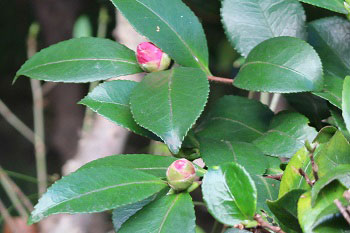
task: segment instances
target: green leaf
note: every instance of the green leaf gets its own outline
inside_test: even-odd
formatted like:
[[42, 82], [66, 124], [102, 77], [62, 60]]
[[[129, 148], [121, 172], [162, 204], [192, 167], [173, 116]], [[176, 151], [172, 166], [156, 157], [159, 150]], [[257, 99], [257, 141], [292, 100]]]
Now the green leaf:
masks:
[[114, 80], [116, 81], [106, 82], [101, 84], [95, 88], [83, 99], [79, 103], [84, 105], [88, 107], [97, 113], [105, 117], [115, 123], [143, 136], [147, 136], [154, 139], [157, 139], [157, 136], [145, 129], [136, 124], [134, 120], [131, 112], [129, 103], [131, 94], [133, 90], [137, 85], [139, 83], [135, 82], [126, 80]]
[[254, 180], [255, 185], [257, 189], [257, 211], [260, 211], [261, 214], [265, 214], [267, 213], [270, 217], [274, 217], [268, 206], [266, 201], [269, 200], [276, 200], [278, 197], [278, 193], [280, 182], [280, 181], [274, 179], [266, 178], [260, 175], [252, 175], [252, 179]]
[[210, 138], [218, 140], [251, 142], [252, 141], [263, 134], [268, 129], [268, 125], [273, 116], [273, 112], [265, 105], [262, 104], [258, 101], [237, 96], [224, 96], [216, 102], [208, 114], [208, 115], [204, 121], [196, 130], [196, 132], [199, 137]]
[[110, 167], [115, 169], [119, 169], [119, 167], [137, 170], [156, 176], [160, 178], [166, 178], [166, 171], [169, 166], [176, 160], [176, 158], [167, 156], [162, 156], [146, 154], [124, 154], [122, 155], [114, 155], [101, 158], [90, 162], [79, 168], [79, 170], [88, 168], [101, 167]]
[[313, 5], [319, 7], [323, 8], [336, 12], [346, 14], [348, 13], [345, 8], [344, 5], [344, 1], [342, 0], [299, 0], [299, 1]]
[[202, 138], [200, 141], [200, 153], [202, 158], [207, 166], [209, 167], [229, 162], [235, 162], [241, 165], [251, 174], [257, 174], [261, 175], [264, 174], [269, 165], [265, 155], [255, 146], [253, 144], [242, 142], [236, 142], [210, 139]]
[[343, 89], [343, 103], [342, 101], [343, 116], [347, 130], [350, 132], [350, 76], [347, 76], [345, 79]]
[[185, 136], [202, 112], [207, 101], [209, 90], [209, 84], [205, 73], [199, 69], [180, 67], [171, 70], [152, 73], [146, 76], [134, 89], [130, 99], [131, 108], [134, 118], [138, 124], [159, 136], [168, 146], [171, 152], [177, 154], [181, 146], [183, 140]]
[[337, 128], [336, 128], [332, 126], [326, 126], [321, 129], [315, 138], [313, 142], [322, 143], [327, 143], [334, 135], [337, 131]]
[[110, 78], [143, 72], [136, 61], [135, 53], [126, 47], [111, 40], [99, 38], [78, 38], [61, 42], [42, 50], [29, 59], [20, 69], [16, 74], [15, 80], [22, 75], [35, 79], [56, 82], [66, 82], [77, 83], [90, 82], [109, 79]]
[[297, 189], [293, 190], [292, 190], [284, 195], [282, 197], [275, 201], [267, 201], [267, 204], [271, 210], [281, 223], [287, 227], [299, 232], [301, 232], [301, 230], [300, 226], [298, 222], [297, 211], [297, 205], [299, 198], [305, 191], [306, 190]]
[[160, 1], [156, 0], [111, 0], [112, 2], [138, 32], [145, 36], [167, 53], [178, 63], [184, 66], [197, 67], [209, 74], [208, 65], [208, 50], [205, 35], [202, 27], [198, 19], [190, 9], [180, 0], [164, 0]]
[[195, 217], [194, 206], [191, 197], [189, 193], [178, 193], [180, 194], [166, 195], [159, 199], [149, 204], [141, 210], [139, 211], [127, 221], [123, 225], [118, 233], [145, 233], [143, 232], [152, 233], [178, 233], [179, 231], [189, 233], [194, 233], [196, 225], [195, 222]]
[[209, 212], [219, 221], [224, 224], [231, 226], [238, 224], [247, 220], [252, 220], [255, 213], [257, 200], [257, 191], [254, 182], [244, 168], [239, 165], [232, 162], [210, 168], [204, 177], [202, 186], [203, 198], [207, 205]]
[[[332, 205], [334, 205], [333, 201], [338, 198], [341, 198], [346, 188], [337, 182], [333, 182], [321, 191], [322, 198], [318, 201], [314, 207], [311, 206], [311, 192], [307, 192], [300, 197], [298, 204], [298, 219], [302, 229], [303, 229], [303, 232], [308, 232], [312, 233], [313, 232], [323, 232], [312, 229], [315, 227], [314, 225], [318, 220], [319, 217], [326, 208]], [[339, 226], [331, 230], [327, 232], [343, 232]]]
[[312, 93], [314, 94], [329, 101], [332, 104], [340, 109], [342, 109], [342, 96], [343, 84], [343, 80], [337, 77], [327, 75], [325, 76], [324, 77], [324, 86], [322, 91], [320, 92], [316, 92]]
[[118, 169], [106, 166], [107, 167], [93, 167], [79, 170], [63, 178], [50, 187], [46, 193], [40, 199], [31, 215], [29, 222], [34, 223], [39, 221], [45, 217], [53, 214], [64, 213], [87, 213], [100, 212], [140, 201], [149, 197], [167, 187], [165, 182], [154, 176], [135, 170], [118, 167]]
[[350, 188], [350, 164], [345, 164], [347, 165], [340, 165], [334, 170], [329, 172], [316, 182], [311, 191], [312, 202], [311, 202], [313, 207], [314, 206], [321, 190], [329, 184], [335, 180], [337, 180], [341, 183], [347, 188]]
[[312, 142], [317, 134], [316, 130], [308, 125], [309, 121], [306, 117], [298, 113], [290, 112], [281, 112], [273, 118], [271, 123], [270, 128], [265, 134], [258, 138], [253, 142], [262, 152], [268, 155], [281, 157], [285, 157], [289, 158], [293, 156], [297, 151], [305, 145], [305, 141]]
[[[308, 27], [309, 31], [309, 39], [310, 43], [315, 49], [321, 57], [324, 68], [325, 73], [342, 78], [350, 74], [350, 44], [343, 41], [350, 41], [350, 22], [344, 18], [338, 17], [328, 17], [311, 22]], [[321, 2], [329, 2], [329, 0]], [[344, 0], [338, 0], [342, 2]]]
[[[350, 146], [348, 142], [340, 131], [337, 131], [331, 139], [326, 143], [318, 145], [314, 154], [315, 163], [318, 165], [318, 174], [320, 178], [321, 178], [330, 172], [334, 172], [338, 166], [345, 164], [350, 164]], [[304, 178], [299, 174], [298, 169], [302, 168], [312, 181], [314, 178], [312, 173], [312, 169], [311, 162], [309, 156], [309, 152], [304, 148], [303, 148], [294, 155], [288, 164], [283, 175], [280, 188], [279, 197], [283, 196], [286, 193], [294, 189], [303, 189], [307, 191], [310, 190], [310, 186], [306, 182]]]
[[294, 189], [310, 190], [311, 188], [310, 187], [299, 173], [299, 168], [305, 169], [305, 165], [309, 163], [310, 161], [309, 157], [309, 153], [305, 147], [303, 147], [292, 157], [287, 166], [283, 174], [281, 182], [280, 187], [278, 198], [282, 197], [286, 194]]
[[221, 14], [226, 34], [232, 45], [233, 45], [245, 58], [254, 47], [265, 40], [275, 37], [284, 36], [290, 36], [304, 38], [306, 37], [305, 22], [306, 17], [302, 6], [298, 1], [282, 0], [223, 0], [222, 5]]
[[135, 214], [145, 206], [154, 200], [156, 196], [152, 196], [139, 202], [123, 206], [120, 207], [114, 210], [113, 211], [112, 215], [112, 219], [115, 231], [118, 232], [122, 225], [124, 223], [132, 216]]
[[350, 164], [350, 144], [339, 130], [330, 140], [329, 142], [322, 147], [320, 146], [321, 149], [314, 155], [316, 164], [317, 164], [319, 169], [318, 173], [320, 178], [330, 172], [334, 172], [339, 165], [346, 164]]
[[311, 46], [300, 39], [291, 37], [277, 37], [265, 41], [256, 46], [249, 54], [244, 64], [241, 68], [235, 80], [234, 84], [236, 87], [252, 91], [283, 93], [314, 91], [321, 90], [323, 86], [323, 74], [321, 61], [317, 54]]
[[337, 111], [330, 109], [331, 114], [334, 121], [335, 125], [343, 134], [348, 140], [349, 142], [350, 140], [350, 134], [346, 127], [344, 120], [341, 114]]

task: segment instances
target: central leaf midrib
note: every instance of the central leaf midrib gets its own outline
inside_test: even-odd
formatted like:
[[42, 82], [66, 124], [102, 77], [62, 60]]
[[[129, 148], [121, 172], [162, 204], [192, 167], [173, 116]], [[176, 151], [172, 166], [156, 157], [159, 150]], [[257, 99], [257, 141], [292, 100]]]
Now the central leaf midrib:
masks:
[[100, 192], [119, 187], [131, 185], [138, 184], [145, 184], [149, 183], [160, 184], [165, 184], [160, 180], [149, 180], [147, 181], [141, 181], [125, 183], [113, 185], [97, 189], [83, 193], [78, 195], [55, 204], [48, 207], [45, 210], [51, 209], [52, 208], [63, 204], [67, 202], [87, 196], [94, 193]]
[[176, 202], [179, 198], [181, 194], [178, 194], [172, 202], [163, 219], [162, 220], [161, 224], [159, 228], [158, 233], [161, 233], [162, 230], [166, 220], [167, 220], [167, 218], [170, 213], [170, 212], [174, 206]]
[[45, 66], [58, 64], [70, 62], [88, 61], [100, 61], [117, 62], [128, 63], [130, 64], [137, 65], [137, 63], [131, 61], [120, 59], [101, 58], [100, 58], [80, 58], [76, 59], [70, 59], [62, 60], [51, 62], [46, 63], [35, 66], [27, 70], [21, 71], [21, 73], [24, 73], [29, 72], [38, 68], [44, 67]]
[[250, 61], [252, 62], [248, 62], [243, 65], [240, 70], [241, 71], [246, 67], [249, 65], [253, 65], [260, 64], [273, 66], [286, 70], [290, 71], [297, 74], [298, 75], [304, 77], [306, 81], [310, 82], [309, 78], [304, 74], [296, 70], [282, 65], [276, 64], [270, 62], [262, 61]]

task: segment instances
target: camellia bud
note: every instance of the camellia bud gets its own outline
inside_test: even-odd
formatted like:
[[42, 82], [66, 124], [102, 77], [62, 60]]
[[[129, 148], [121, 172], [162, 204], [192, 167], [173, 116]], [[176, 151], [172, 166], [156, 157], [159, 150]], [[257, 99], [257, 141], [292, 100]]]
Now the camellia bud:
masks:
[[168, 68], [170, 64], [171, 60], [170, 57], [159, 48], [152, 43], [150, 42], [142, 42], [144, 43], [140, 43], [137, 47], [137, 60], [143, 70], [147, 72], [155, 72], [164, 70]]
[[181, 191], [186, 189], [190, 187], [194, 181], [196, 175], [196, 171], [194, 166], [191, 162], [186, 159], [179, 159], [174, 162], [169, 166], [166, 174], [167, 176], [168, 182], [172, 189], [176, 190], [177, 191]]

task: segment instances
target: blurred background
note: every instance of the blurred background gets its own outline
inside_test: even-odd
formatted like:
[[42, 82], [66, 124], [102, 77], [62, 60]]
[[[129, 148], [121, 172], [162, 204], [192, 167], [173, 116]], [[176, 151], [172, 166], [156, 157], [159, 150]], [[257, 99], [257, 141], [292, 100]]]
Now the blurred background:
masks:
[[[23, 193], [32, 203], [36, 203], [38, 196], [38, 183], [36, 171], [36, 154], [40, 144], [35, 148], [30, 135], [34, 128], [32, 84], [28, 78], [22, 77], [12, 86], [12, 82], [16, 72], [25, 61], [35, 47], [35, 41], [39, 50], [61, 41], [69, 39], [80, 34], [106, 37], [113, 40], [117, 40], [135, 50], [138, 41], [146, 40], [135, 34], [125, 20], [115, 12], [115, 8], [109, 1], [97, 0], [0, 0], [0, 140], [0, 179], [5, 188], [0, 187], [0, 199], [11, 216], [21, 216], [20, 211], [16, 211], [13, 200], [7, 195], [6, 182], [10, 180], [9, 186], [15, 187], [11, 182], [15, 182]], [[55, 84], [41, 82], [43, 99], [42, 106], [44, 117], [43, 123], [44, 129], [43, 140], [45, 147], [44, 153], [47, 161], [47, 179], [49, 185], [63, 174], [74, 170], [82, 164], [92, 159], [115, 153], [146, 153], [152, 150], [152, 145], [148, 140], [125, 131], [95, 116], [90, 117], [92, 122], [87, 122], [89, 130], [82, 129], [85, 115], [85, 108], [76, 103], [87, 94], [90, 84]], [[190, 7], [201, 20], [208, 40], [211, 70], [214, 75], [225, 77], [234, 77], [238, 70], [241, 63], [239, 56], [232, 48], [225, 37], [220, 20], [220, 0], [185, 0], [186, 4]], [[74, 218], [74, 225], [70, 220], [59, 218], [48, 222], [46, 226], [41, 226], [41, 232], [62, 232], [68, 228], [70, 233], [81, 232], [110, 232], [112, 228], [107, 217], [103, 216], [98, 222], [93, 224], [96, 228], [91, 228], [92, 223], [82, 217]], [[247, 93], [231, 87], [213, 84], [209, 107], [213, 100], [225, 94], [247, 95]], [[329, 12], [312, 6], [304, 5], [309, 21], [326, 16]], [[312, 109], [303, 109], [302, 103], [294, 103], [292, 96], [288, 99], [291, 105], [308, 116], [314, 125], [320, 124], [321, 119], [313, 119]], [[317, 117], [322, 113], [325, 118], [330, 114], [322, 108], [324, 101], [305, 95], [305, 101], [315, 101], [317, 105]], [[33, 47], [28, 49], [28, 41], [29, 27], [36, 22], [40, 27], [37, 39], [29, 38], [29, 43]], [[199, 223], [204, 229], [212, 223], [211, 220]], [[0, 217], [0, 232], [4, 232], [4, 218]], [[24, 123], [29, 129], [29, 136], [23, 136], [23, 131], [28, 131], [19, 121]], [[209, 218], [207, 214], [199, 209], [197, 215]], [[35, 228], [27, 232], [39, 232]], [[16, 124], [22, 133], [15, 129]], [[67, 227], [59, 228], [60, 225], [67, 225]], [[28, 230], [23, 228], [20, 232]], [[7, 228], [6, 233], [11, 232]], [[16, 115], [20, 121], [15, 119]]]

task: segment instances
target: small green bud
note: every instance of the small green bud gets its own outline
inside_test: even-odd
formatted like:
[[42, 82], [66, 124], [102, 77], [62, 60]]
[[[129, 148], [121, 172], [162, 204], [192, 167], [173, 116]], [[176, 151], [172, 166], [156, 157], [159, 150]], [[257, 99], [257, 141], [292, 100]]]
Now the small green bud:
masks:
[[191, 162], [186, 159], [179, 159], [174, 162], [169, 166], [166, 174], [167, 176], [168, 182], [172, 189], [176, 190], [177, 191], [181, 191], [186, 189], [190, 187], [194, 181], [196, 176], [196, 171], [194, 166]]

